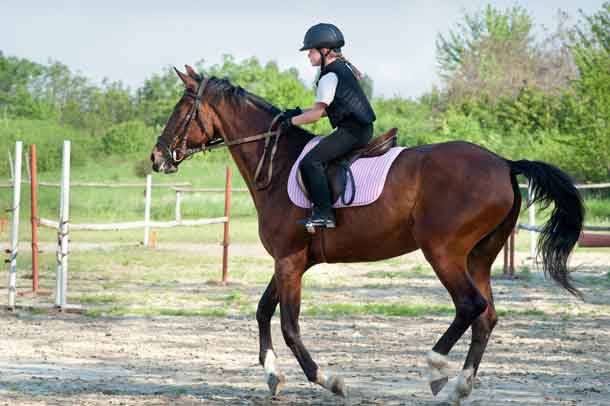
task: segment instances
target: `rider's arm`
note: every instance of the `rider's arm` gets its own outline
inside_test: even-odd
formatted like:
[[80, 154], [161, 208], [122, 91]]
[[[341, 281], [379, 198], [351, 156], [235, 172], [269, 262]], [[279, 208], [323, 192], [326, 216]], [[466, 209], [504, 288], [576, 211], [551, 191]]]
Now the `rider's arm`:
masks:
[[297, 125], [312, 123], [320, 119], [321, 117], [326, 116], [326, 107], [330, 105], [333, 101], [338, 83], [338, 76], [333, 72], [324, 75], [319, 79], [316, 90], [316, 101], [313, 107], [307, 110], [302, 114], [292, 118], [292, 124]]
[[326, 115], [326, 104], [321, 102], [317, 102], [311, 109], [307, 109], [301, 114], [292, 118], [291, 120], [292, 124], [296, 125], [300, 125], [312, 123], [318, 121], [322, 117]]

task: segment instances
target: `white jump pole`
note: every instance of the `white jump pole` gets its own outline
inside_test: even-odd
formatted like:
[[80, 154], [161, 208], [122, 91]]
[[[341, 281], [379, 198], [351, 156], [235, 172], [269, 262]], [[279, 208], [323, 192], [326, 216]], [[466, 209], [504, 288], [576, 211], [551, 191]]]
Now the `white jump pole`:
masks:
[[22, 168], [22, 141], [17, 141], [15, 145], [15, 153], [14, 170], [12, 167], [13, 179], [13, 205], [11, 209], [12, 213], [12, 225], [11, 248], [9, 261], [8, 304], [9, 308], [15, 308], [16, 290], [17, 256], [18, 250], [19, 217], [20, 213], [21, 176]]
[[[532, 227], [536, 225], [535, 212], [535, 204], [531, 203], [534, 197], [532, 187], [532, 183], [530, 180], [528, 187], [528, 203], [529, 207], [528, 211], [529, 215], [529, 223]], [[534, 231], [530, 231], [530, 257], [534, 259], [536, 258], [537, 242], [537, 233]]]
[[150, 219], [151, 202], [152, 180], [152, 175], [148, 174], [146, 178], [145, 206], [144, 231], [144, 238], [143, 243], [144, 247], [148, 247], [149, 243]]
[[70, 178], [70, 152], [71, 146], [70, 141], [64, 141], [63, 147], [61, 187], [60, 198], [60, 216], [58, 228], [59, 242], [57, 256], [57, 265], [56, 286], [55, 305], [60, 308], [66, 307], [67, 301], [68, 264], [69, 206]]

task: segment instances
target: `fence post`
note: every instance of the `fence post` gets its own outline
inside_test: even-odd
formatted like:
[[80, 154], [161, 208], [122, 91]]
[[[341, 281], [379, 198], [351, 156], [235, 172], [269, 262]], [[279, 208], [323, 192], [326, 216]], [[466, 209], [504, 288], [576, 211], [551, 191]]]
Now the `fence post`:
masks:
[[[529, 210], [528, 208], [529, 216], [529, 223], [532, 227], [536, 225], [535, 212], [535, 204], [532, 203], [534, 197], [532, 188], [533, 184], [530, 180], [528, 187], [528, 202]], [[530, 257], [533, 259], [537, 258], [536, 257], [537, 234], [533, 229], [530, 233]]]
[[222, 280], [223, 284], [227, 282], [228, 274], [228, 260], [230, 239], [229, 234], [229, 227], [230, 213], [231, 199], [232, 179], [232, 175], [231, 168], [227, 166], [226, 171], [225, 201], [225, 213], [226, 221], [224, 225], [223, 252], [223, 259]]
[[39, 218], [38, 218], [37, 195], [37, 166], [36, 145], [32, 144], [30, 148], [31, 185], [31, 224], [32, 246], [32, 290], [35, 294], [39, 287], [38, 247], [38, 224]]
[[515, 269], [514, 265], [515, 261], [515, 236], [516, 228], [513, 228], [510, 235], [505, 242], [503, 250], [503, 278], [511, 279], [515, 279]]
[[508, 238], [505, 242], [503, 249], [503, 277], [508, 277], [509, 273], [508, 264], [509, 266], [509, 251], [510, 247], [509, 246], [510, 238]]
[[69, 203], [70, 181], [70, 154], [71, 146], [70, 141], [64, 141], [63, 145], [62, 164], [62, 170], [60, 200], [60, 217], [58, 229], [59, 236], [57, 276], [56, 281], [56, 290], [55, 305], [61, 309], [66, 306], [67, 302], [68, 255], [69, 229]]
[[511, 278], [515, 278], [515, 233], [517, 229], [515, 228], [514, 227], [510, 233], [510, 237], [508, 238], [510, 242], [510, 252], [509, 265], [508, 265], [510, 276]]
[[8, 305], [11, 309], [15, 307], [16, 289], [17, 255], [18, 251], [19, 216], [21, 185], [22, 147], [22, 141], [17, 141], [15, 145], [15, 156], [13, 176], [13, 204], [10, 210], [12, 213], [12, 228], [10, 256], [8, 262], [10, 263], [9, 268], [8, 295]]
[[150, 216], [151, 204], [152, 179], [152, 175], [148, 174], [146, 178], [145, 206], [144, 231], [144, 238], [143, 243], [144, 247], [148, 247], [149, 243]]
[[180, 190], [176, 190], [176, 199], [175, 214], [175, 218], [176, 222], [180, 222], [181, 220], [181, 207], [182, 193]]

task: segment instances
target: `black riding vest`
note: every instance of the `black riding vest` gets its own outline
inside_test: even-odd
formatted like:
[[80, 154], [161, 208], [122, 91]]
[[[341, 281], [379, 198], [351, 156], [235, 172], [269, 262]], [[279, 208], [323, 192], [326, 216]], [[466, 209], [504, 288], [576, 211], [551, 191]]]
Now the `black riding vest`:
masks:
[[374, 112], [356, 77], [344, 61], [337, 59], [323, 69], [320, 78], [326, 74], [333, 72], [338, 76], [338, 82], [334, 98], [330, 105], [326, 107], [326, 112], [333, 128], [340, 126], [351, 126], [356, 125], [360, 126], [370, 124], [375, 121], [376, 117]]

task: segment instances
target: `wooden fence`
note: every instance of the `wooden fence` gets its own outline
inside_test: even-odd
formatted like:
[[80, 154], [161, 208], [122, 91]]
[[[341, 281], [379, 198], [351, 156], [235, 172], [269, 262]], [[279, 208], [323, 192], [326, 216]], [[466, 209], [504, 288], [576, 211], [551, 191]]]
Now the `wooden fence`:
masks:
[[[222, 281], [226, 283], [228, 276], [229, 236], [230, 206], [232, 177], [231, 169], [226, 167], [226, 189], [185, 189], [190, 183], [153, 184], [151, 175], [147, 176], [145, 184], [135, 183], [125, 183], [113, 184], [93, 182], [70, 182], [70, 141], [64, 141], [62, 159], [62, 175], [60, 183], [47, 182], [41, 183], [37, 182], [35, 145], [31, 145], [28, 167], [28, 181], [21, 181], [23, 148], [22, 141], [17, 141], [15, 148], [15, 158], [11, 157], [12, 183], [0, 183], [0, 187], [9, 187], [13, 189], [13, 207], [8, 211], [12, 212], [12, 226], [11, 247], [8, 260], [9, 265], [8, 308], [15, 309], [17, 260], [18, 248], [19, 214], [21, 191], [21, 185], [27, 183], [31, 185], [32, 257], [32, 276], [33, 284], [32, 293], [38, 293], [38, 226], [56, 229], [58, 233], [57, 264], [55, 294], [55, 307], [61, 310], [69, 310], [75, 307], [68, 305], [67, 296], [69, 241], [69, 230], [111, 231], [144, 228], [143, 246], [149, 247], [151, 228], [163, 228], [197, 226], [224, 223]], [[138, 221], [103, 224], [71, 224], [69, 220], [70, 187], [121, 188], [140, 188], [144, 186], [146, 191], [144, 221]], [[151, 221], [150, 214], [152, 203], [152, 187], [178, 188], [181, 193], [194, 192], [223, 192], [225, 196], [225, 212], [223, 217], [186, 220], [181, 218], [171, 221]], [[52, 187], [60, 187], [60, 213], [58, 221], [38, 217], [37, 189], [39, 186]]]

